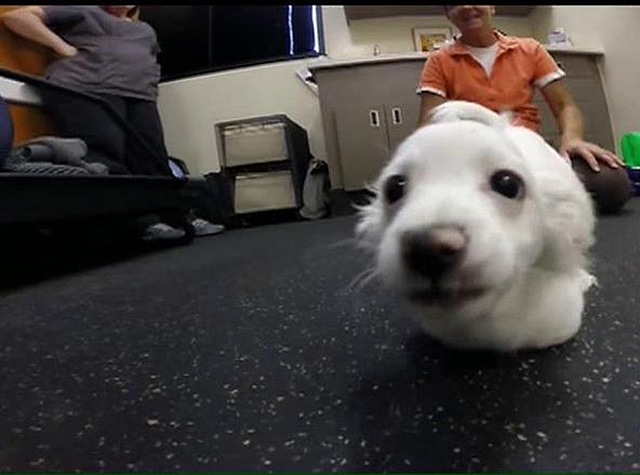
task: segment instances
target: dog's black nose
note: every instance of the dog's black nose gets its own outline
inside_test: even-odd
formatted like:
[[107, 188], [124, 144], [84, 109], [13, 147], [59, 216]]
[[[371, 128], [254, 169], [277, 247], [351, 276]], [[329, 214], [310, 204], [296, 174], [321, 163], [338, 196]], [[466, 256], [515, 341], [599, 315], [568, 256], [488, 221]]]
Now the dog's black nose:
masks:
[[401, 246], [402, 257], [409, 269], [436, 282], [447, 272], [459, 263], [466, 249], [468, 240], [466, 236], [460, 228], [451, 226], [439, 226], [426, 229], [406, 232], [402, 237]]

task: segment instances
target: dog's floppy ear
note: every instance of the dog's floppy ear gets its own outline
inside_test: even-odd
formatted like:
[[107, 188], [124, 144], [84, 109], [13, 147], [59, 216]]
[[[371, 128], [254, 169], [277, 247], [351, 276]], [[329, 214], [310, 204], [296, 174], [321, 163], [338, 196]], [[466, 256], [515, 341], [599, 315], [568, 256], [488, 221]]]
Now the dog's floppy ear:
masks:
[[543, 221], [545, 242], [541, 265], [549, 269], [567, 269], [583, 266], [586, 260], [586, 254], [594, 241], [595, 217], [591, 198], [569, 163], [538, 134], [523, 127], [506, 127], [505, 134], [509, 140], [532, 165], [535, 184], [531, 189], [536, 195]]
[[462, 120], [469, 120], [477, 122], [493, 127], [504, 127], [510, 123], [510, 116], [508, 112], [502, 114], [498, 114], [487, 108], [478, 104], [466, 101], [448, 101], [432, 109], [430, 116], [430, 123], [454, 122]]
[[555, 268], [568, 266], [585, 265], [587, 252], [594, 242], [595, 216], [593, 210], [593, 204], [589, 196], [580, 190], [582, 184], [572, 180], [565, 180], [557, 176], [549, 174], [539, 176], [538, 185], [544, 217], [546, 239], [544, 255], [545, 264]]

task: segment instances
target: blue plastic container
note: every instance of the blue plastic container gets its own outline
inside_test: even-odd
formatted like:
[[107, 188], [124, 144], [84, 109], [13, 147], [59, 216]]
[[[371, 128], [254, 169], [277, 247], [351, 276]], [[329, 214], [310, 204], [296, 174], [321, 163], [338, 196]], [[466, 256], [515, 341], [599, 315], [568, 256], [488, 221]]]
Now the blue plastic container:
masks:
[[632, 183], [636, 196], [640, 196], [640, 167], [631, 167], [627, 166], [626, 168], [629, 178]]

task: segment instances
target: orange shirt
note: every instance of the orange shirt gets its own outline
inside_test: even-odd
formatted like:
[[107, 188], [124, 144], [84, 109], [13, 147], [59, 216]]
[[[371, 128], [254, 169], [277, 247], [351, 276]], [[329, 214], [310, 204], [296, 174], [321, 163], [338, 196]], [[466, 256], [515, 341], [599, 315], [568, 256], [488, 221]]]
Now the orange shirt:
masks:
[[525, 126], [537, 132], [540, 132], [540, 118], [537, 107], [531, 102], [536, 87], [541, 88], [565, 75], [542, 45], [534, 39], [505, 36], [496, 32], [498, 43], [496, 58], [489, 77], [482, 66], [459, 40], [449, 46], [430, 54], [423, 68], [417, 93], [429, 92], [450, 100], [464, 100], [478, 103], [497, 112], [508, 110], [513, 112], [514, 124]]

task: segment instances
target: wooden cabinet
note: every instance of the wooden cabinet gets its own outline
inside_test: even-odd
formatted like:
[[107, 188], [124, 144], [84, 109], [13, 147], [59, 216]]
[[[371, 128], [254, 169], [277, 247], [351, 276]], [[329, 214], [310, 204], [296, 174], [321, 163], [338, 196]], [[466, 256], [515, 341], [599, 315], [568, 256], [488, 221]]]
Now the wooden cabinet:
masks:
[[343, 183], [346, 190], [355, 190], [363, 188], [364, 184], [373, 182], [396, 148], [415, 128], [418, 118], [418, 107], [415, 100], [408, 102], [396, 101], [384, 103], [352, 104], [341, 104], [335, 108], [337, 140], [341, 156], [349, 158], [342, 161]]
[[388, 160], [399, 143], [416, 128], [421, 98], [416, 94], [417, 80], [424, 63], [423, 59], [410, 61], [394, 61], [333, 68], [323, 68], [312, 70], [319, 86], [320, 104], [332, 183], [334, 187], [349, 190], [359, 190], [371, 183]]
[[[419, 78], [425, 59], [417, 55], [408, 55], [403, 57], [365, 60], [312, 66], [311, 70], [318, 84], [322, 119], [332, 183], [335, 188], [343, 188], [348, 191], [360, 190], [373, 181], [390, 158], [398, 144], [414, 130], [417, 124], [420, 104], [420, 98], [416, 93]], [[552, 55], [567, 74], [565, 84], [583, 112], [585, 123], [585, 138], [613, 151], [615, 146], [607, 104], [597, 62], [598, 54], [552, 51]], [[556, 147], [559, 143], [559, 136], [553, 115], [540, 93], [536, 92], [533, 100], [540, 110], [542, 122], [542, 134], [549, 143]]]

